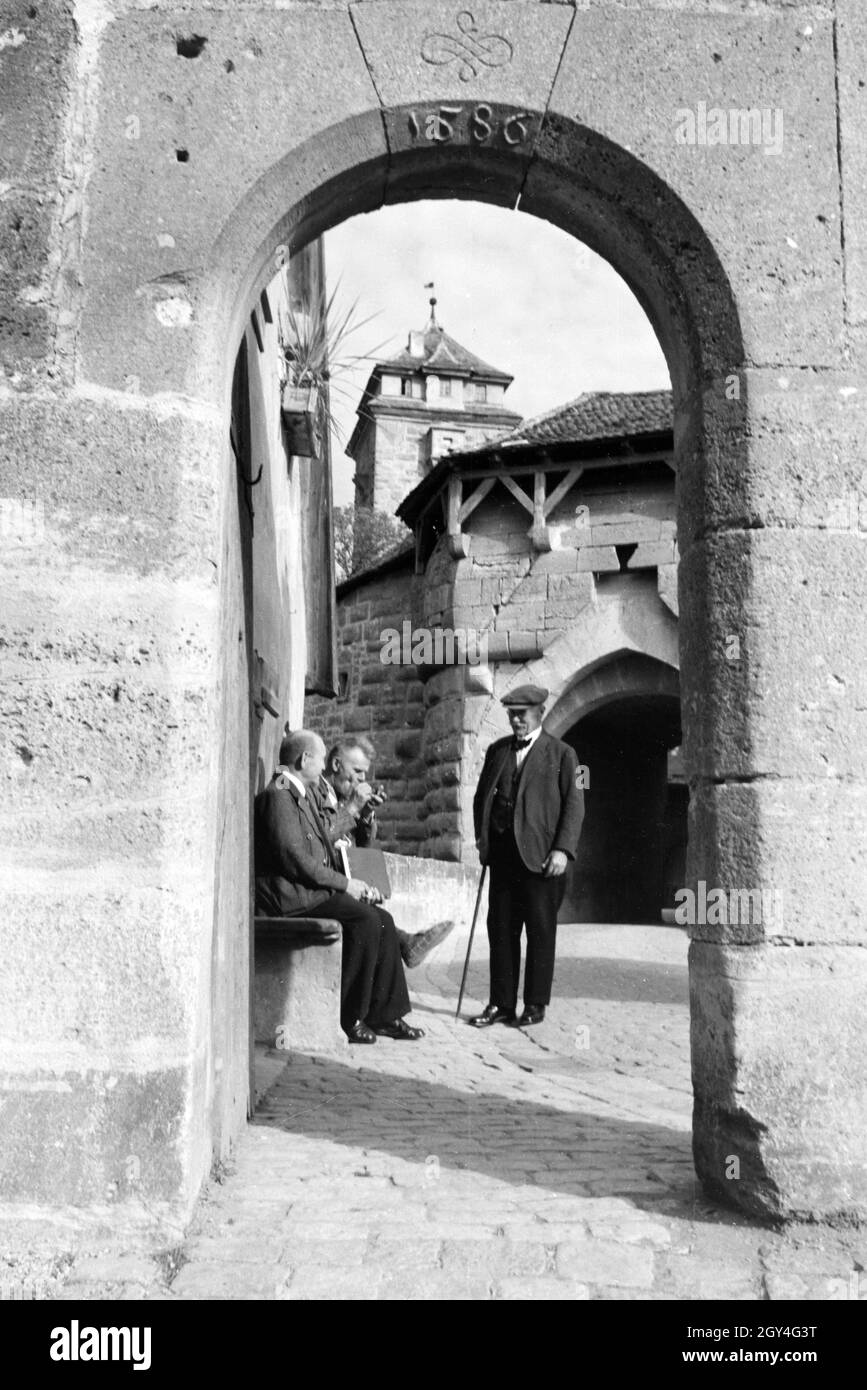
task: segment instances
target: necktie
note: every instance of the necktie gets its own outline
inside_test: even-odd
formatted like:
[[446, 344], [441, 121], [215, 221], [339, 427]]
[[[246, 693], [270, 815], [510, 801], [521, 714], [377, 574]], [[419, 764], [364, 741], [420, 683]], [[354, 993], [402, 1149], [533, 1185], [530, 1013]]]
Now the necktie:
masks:
[[529, 738], [522, 740], [515, 740], [514, 745], [517, 750], [521, 750], [527, 748], [530, 744], [531, 740]]

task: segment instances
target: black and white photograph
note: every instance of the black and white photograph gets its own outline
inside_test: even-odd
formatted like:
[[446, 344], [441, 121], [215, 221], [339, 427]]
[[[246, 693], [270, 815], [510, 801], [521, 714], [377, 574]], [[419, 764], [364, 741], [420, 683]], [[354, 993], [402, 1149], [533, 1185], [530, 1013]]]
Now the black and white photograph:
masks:
[[170, 1326], [217, 1302], [268, 1340], [276, 1302], [592, 1302], [588, 1347], [624, 1344], [622, 1366], [807, 1362], [828, 1372], [867, 1290], [867, 2], [840, 0], [0, 0], [0, 941], [0, 1292], [10, 1336], [28, 1304], [47, 1330], [18, 1341], [30, 1365], [101, 1362], [164, 1375]]

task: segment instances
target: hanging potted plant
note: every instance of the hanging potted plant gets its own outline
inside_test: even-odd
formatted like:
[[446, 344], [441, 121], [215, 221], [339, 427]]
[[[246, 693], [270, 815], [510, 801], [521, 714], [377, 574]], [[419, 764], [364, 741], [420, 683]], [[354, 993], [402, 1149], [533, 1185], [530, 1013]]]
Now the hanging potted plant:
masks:
[[281, 341], [287, 375], [282, 388], [281, 408], [288, 448], [292, 454], [315, 457], [320, 453], [322, 427], [335, 425], [330, 409], [329, 390], [335, 376], [363, 359], [363, 355], [345, 357], [340, 355], [347, 338], [375, 316], [356, 320], [357, 301], [342, 315], [334, 317], [333, 310], [339, 283], [327, 299], [318, 295], [303, 310], [293, 307], [287, 278], [286, 306], [282, 316]]

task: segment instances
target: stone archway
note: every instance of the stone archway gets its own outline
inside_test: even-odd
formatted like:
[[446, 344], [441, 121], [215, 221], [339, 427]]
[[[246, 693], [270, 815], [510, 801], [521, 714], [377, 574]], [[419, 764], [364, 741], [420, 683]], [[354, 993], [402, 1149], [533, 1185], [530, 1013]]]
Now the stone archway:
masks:
[[[667, 900], [666, 863], [676, 845], [686, 844], [686, 807], [681, 797], [668, 794], [667, 753], [681, 741], [678, 670], [653, 658], [623, 650], [581, 671], [553, 706], [545, 727], [575, 747], [585, 774], [585, 822], [577, 862], [570, 867], [570, 880], [561, 921], [658, 922]], [[680, 858], [680, 879], [674, 886], [680, 888], [684, 865]]]
[[[835, 83], [851, 57], [836, 57], [832, 22], [814, 21], [807, 45], [790, 14], [714, 16], [713, 42], [700, 16], [483, 0], [473, 21], [480, 41], [466, 45], [450, 4], [386, 0], [341, 8], [229, 13], [191, 6], [175, 21], [159, 9], [55, 23], [54, 48], [70, 82], [51, 93], [51, 131], [34, 155], [44, 179], [63, 172], [57, 219], [39, 244], [54, 298], [54, 334], [22, 334], [13, 386], [37, 385], [3, 403], [17, 458], [51, 501], [55, 545], [38, 579], [44, 639], [59, 604], [76, 607], [76, 650], [90, 652], [65, 696], [65, 711], [86, 707], [122, 610], [148, 616], [147, 695], [103, 747], [82, 733], [81, 760], [102, 769], [101, 802], [57, 819], [58, 786], [30, 795], [36, 831], [13, 846], [25, 946], [8, 960], [31, 985], [39, 1026], [18, 1036], [20, 1140], [9, 1149], [16, 1197], [98, 1207], [109, 1153], [120, 1163], [135, 1116], [160, 1114], [160, 1125], [135, 1130], [151, 1206], [187, 1211], [211, 1160], [209, 1104], [223, 1041], [207, 1007], [216, 868], [237, 850], [221, 840], [225, 776], [206, 756], [221, 727], [220, 643], [233, 618], [213, 581], [227, 512], [224, 440], [235, 346], [251, 304], [279, 258], [350, 214], [421, 196], [471, 197], [516, 206], [557, 223], [604, 255], [635, 290], [655, 327], [672, 370], [679, 478], [683, 711], [693, 796], [690, 877], [728, 885], [785, 886], [793, 907], [784, 928], [697, 927], [691, 951], [696, 1163], [703, 1180], [728, 1200], [765, 1212], [823, 1215], [865, 1211], [859, 1009], [863, 983], [863, 896], [850, 870], [867, 804], [861, 760], [867, 733], [841, 737], [840, 709], [856, 710], [865, 572], [857, 535], [831, 539], [805, 517], [800, 479], [821, 474], [838, 491], [854, 487], [860, 402], [844, 417], [846, 310], [840, 247]], [[99, 851], [82, 901], [101, 1006], [62, 1104], [39, 1088], [52, 1018], [62, 1047], [68, 1018], [65, 982], [32, 980], [26, 947], [34, 922], [56, 923], [70, 836], [89, 853], [106, 838], [105, 803], [121, 821], [122, 873]], [[764, 81], [777, 102], [811, 114], [775, 160], [756, 150], [733, 151], [724, 171], [674, 132], [690, 94], [717, 91], [723, 48], [745, 94]], [[26, 1154], [29, 1131], [54, 1132], [80, 1148], [94, 1129], [77, 1116], [91, 1116], [100, 1135], [80, 1173], [61, 1175]], [[140, 950], [136, 976], [151, 1001], [129, 1042], [129, 992], [116, 989], [117, 938]], [[817, 717], [811, 675], [818, 657], [843, 693]], [[149, 749], [131, 802], [125, 748]], [[92, 593], [114, 591], [123, 574], [123, 604], [95, 612]], [[769, 278], [792, 287], [790, 315], [767, 290]], [[178, 23], [205, 37], [194, 56], [178, 42]], [[58, 741], [52, 713], [40, 712], [47, 744]], [[803, 392], [811, 425], [795, 436]], [[78, 597], [68, 595], [70, 569], [83, 576]], [[731, 1156], [739, 1157], [739, 1183], [727, 1182]], [[17, 578], [29, 594], [35, 581], [26, 565]], [[781, 432], [796, 457], [780, 455]]]

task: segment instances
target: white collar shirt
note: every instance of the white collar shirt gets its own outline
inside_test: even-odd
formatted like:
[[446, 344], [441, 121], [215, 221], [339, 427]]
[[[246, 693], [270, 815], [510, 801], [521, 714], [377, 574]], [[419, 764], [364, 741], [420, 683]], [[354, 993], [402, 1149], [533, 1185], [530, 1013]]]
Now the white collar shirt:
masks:
[[301, 797], [306, 797], [306, 787], [302, 780], [290, 769], [282, 765], [276, 771], [283, 775], [298, 791]]
[[541, 725], [529, 735], [523, 748], [516, 748], [516, 760], [518, 768], [521, 767], [529, 752], [542, 731]]

